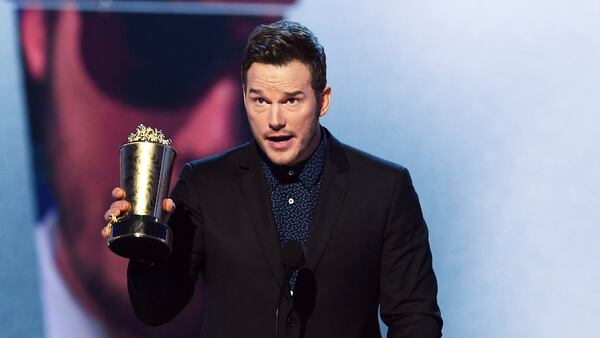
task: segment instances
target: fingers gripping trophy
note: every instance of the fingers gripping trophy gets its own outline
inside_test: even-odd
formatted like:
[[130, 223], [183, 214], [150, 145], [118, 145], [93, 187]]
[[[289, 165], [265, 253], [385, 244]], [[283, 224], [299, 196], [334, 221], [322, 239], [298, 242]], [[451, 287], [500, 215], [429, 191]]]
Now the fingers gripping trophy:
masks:
[[126, 215], [118, 218], [111, 214], [108, 225], [113, 227], [108, 239], [108, 247], [116, 254], [130, 259], [154, 262], [166, 260], [171, 252], [173, 234], [169, 226], [162, 221], [164, 212], [162, 201], [167, 197], [176, 152], [171, 147], [172, 141], [167, 139], [161, 130], [150, 128], [140, 124], [134, 133], [129, 134], [128, 142], [120, 147], [120, 186], [125, 189], [126, 196], [125, 200], [131, 204], [130, 212]]

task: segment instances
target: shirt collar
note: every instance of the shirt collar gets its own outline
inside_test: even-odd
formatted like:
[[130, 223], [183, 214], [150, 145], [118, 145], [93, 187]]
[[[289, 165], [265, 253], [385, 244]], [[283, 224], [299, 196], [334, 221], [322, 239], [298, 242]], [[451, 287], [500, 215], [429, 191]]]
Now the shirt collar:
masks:
[[[293, 183], [299, 181], [307, 188], [308, 188], [317, 183], [323, 170], [327, 155], [328, 141], [325, 132], [321, 129], [321, 141], [318, 147], [308, 159], [295, 166], [278, 166], [274, 164], [261, 152], [265, 174], [271, 176], [266, 179], [270, 182], [276, 181], [277, 184]], [[276, 180], [270, 180], [269, 178], [273, 178]]]

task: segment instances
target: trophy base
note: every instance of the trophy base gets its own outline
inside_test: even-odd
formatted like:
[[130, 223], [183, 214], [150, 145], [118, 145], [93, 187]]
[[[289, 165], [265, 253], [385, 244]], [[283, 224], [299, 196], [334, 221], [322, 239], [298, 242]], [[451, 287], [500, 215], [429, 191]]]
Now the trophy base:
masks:
[[171, 253], [172, 239], [172, 232], [169, 226], [163, 223], [159, 222], [157, 218], [151, 216], [137, 215], [129, 215], [122, 218], [112, 225], [112, 233], [108, 241], [108, 245], [111, 251], [120, 256], [131, 259], [152, 262], [157, 262], [166, 260]]

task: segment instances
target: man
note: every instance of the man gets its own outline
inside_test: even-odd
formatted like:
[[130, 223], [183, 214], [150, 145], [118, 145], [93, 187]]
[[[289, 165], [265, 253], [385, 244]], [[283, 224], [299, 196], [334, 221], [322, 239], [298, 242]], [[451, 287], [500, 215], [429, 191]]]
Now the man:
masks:
[[[432, 268], [427, 229], [408, 172], [404, 168], [378, 159], [342, 144], [320, 125], [319, 118], [327, 113], [331, 99], [331, 89], [326, 83], [325, 52], [315, 36], [304, 26], [287, 20], [257, 27], [250, 37], [245, 49], [242, 71], [244, 103], [254, 140], [222, 155], [185, 164], [170, 198], [163, 203], [165, 210], [172, 213], [169, 221], [174, 233], [173, 252], [166, 263], [129, 262], [128, 277], [130, 297], [138, 318], [150, 325], [159, 325], [173, 319], [192, 297], [196, 278], [200, 272], [207, 286], [202, 337], [379, 337], [378, 308], [388, 328], [388, 337], [440, 337], [442, 323], [436, 299], [437, 285]], [[123, 215], [129, 210], [124, 191], [118, 188], [112, 192], [115, 200], [104, 216]], [[288, 243], [300, 243], [305, 249], [296, 263], [289, 262]], [[283, 265], [296, 265], [290, 274]], [[102, 230], [105, 237], [110, 234], [110, 226]]]

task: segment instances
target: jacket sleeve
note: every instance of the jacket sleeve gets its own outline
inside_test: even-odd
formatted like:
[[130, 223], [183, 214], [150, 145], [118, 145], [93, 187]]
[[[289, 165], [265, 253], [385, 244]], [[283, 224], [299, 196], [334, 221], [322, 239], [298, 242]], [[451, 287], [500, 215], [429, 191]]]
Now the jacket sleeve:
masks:
[[381, 263], [380, 290], [380, 308], [382, 320], [388, 327], [388, 338], [441, 338], [442, 321], [437, 301], [437, 282], [432, 266], [432, 259], [428, 239], [428, 230], [422, 214], [421, 208], [409, 174], [406, 169], [402, 169], [401, 173], [396, 181], [393, 196], [385, 229]]
[[174, 318], [189, 302], [193, 294], [196, 280], [203, 263], [202, 216], [193, 189], [192, 191], [193, 170], [190, 165], [186, 164], [183, 169], [171, 195], [176, 207], [168, 222], [173, 232], [173, 241], [172, 252], [167, 261], [151, 265], [147, 263], [130, 260], [127, 271], [129, 296], [136, 316], [147, 325], [155, 326], [163, 324]]

